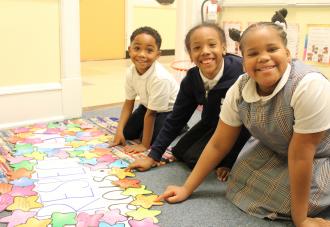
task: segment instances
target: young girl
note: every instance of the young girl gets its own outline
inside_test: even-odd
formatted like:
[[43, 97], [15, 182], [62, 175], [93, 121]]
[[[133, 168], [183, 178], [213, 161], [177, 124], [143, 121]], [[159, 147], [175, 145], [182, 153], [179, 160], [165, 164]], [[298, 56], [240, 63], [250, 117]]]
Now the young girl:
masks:
[[[126, 139], [142, 139], [141, 144], [133, 145], [125, 149], [129, 151], [133, 149], [138, 152], [141, 152], [149, 149], [151, 143], [157, 135], [167, 115], [171, 112], [179, 89], [177, 84], [173, 77], [157, 60], [160, 55], [161, 38], [159, 34], [155, 29], [146, 26], [136, 29], [132, 34], [130, 38], [131, 43], [128, 49], [129, 55], [133, 64], [129, 67], [127, 71], [125, 89], [126, 95], [126, 99], [122, 109], [117, 131], [112, 146], [121, 144], [125, 145]], [[132, 114], [136, 96], [140, 97], [140, 104]]]
[[[203, 111], [201, 115], [201, 120], [186, 133], [172, 150], [175, 157], [181, 161], [185, 162], [190, 168], [194, 167], [202, 151], [216, 129], [222, 102], [229, 87], [232, 86], [237, 79], [243, 72], [241, 58], [230, 54], [226, 54], [226, 44], [224, 31], [217, 25], [210, 23], [205, 23], [193, 27], [188, 33], [185, 40], [185, 45], [191, 59], [196, 66], [189, 70], [186, 76], [181, 83], [179, 92], [172, 112], [166, 120], [158, 136], [152, 146], [149, 154], [149, 158], [137, 160], [129, 166], [131, 169], [136, 168], [142, 171], [146, 170], [155, 165], [161, 158], [166, 149], [179, 134], [181, 130], [186, 124], [198, 106], [203, 104]], [[227, 157], [219, 166], [218, 175], [220, 180], [226, 180], [229, 169], [231, 168], [236, 159], [238, 154], [250, 136], [247, 130], [242, 130], [241, 136]]]
[[182, 187], [170, 186], [158, 199], [164, 199], [170, 202], [177, 202], [185, 200], [198, 186], [206, 176], [225, 156], [233, 145], [243, 125], [248, 128], [251, 133], [256, 139], [253, 145], [241, 154], [234, 166], [228, 181], [227, 198], [242, 210], [257, 217], [274, 219], [281, 218], [291, 218], [296, 226], [330, 226], [330, 221], [319, 218], [310, 218], [330, 206], [330, 83], [323, 75], [310, 67], [297, 60], [291, 60], [289, 51], [286, 46], [287, 42], [286, 35], [281, 26], [270, 22], [260, 22], [249, 27], [244, 31], [240, 40], [240, 48], [242, 53], [246, 74], [241, 77], [228, 92], [221, 111], [219, 124], [214, 134], [204, 150], [195, 168], [185, 183]]

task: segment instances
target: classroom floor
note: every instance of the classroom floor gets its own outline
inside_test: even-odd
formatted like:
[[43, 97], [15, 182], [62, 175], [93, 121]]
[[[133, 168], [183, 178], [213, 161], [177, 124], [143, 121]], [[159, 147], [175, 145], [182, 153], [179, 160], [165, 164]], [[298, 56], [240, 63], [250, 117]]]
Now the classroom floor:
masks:
[[[124, 91], [125, 73], [126, 69], [131, 63], [130, 59], [122, 59], [118, 60], [92, 61], [81, 62], [81, 73], [83, 84], [83, 106], [84, 110], [92, 109], [100, 107], [109, 106], [116, 104], [122, 103], [125, 98]], [[174, 56], [161, 56], [158, 61], [160, 62], [172, 72], [175, 73], [175, 71], [170, 66], [174, 60]]]

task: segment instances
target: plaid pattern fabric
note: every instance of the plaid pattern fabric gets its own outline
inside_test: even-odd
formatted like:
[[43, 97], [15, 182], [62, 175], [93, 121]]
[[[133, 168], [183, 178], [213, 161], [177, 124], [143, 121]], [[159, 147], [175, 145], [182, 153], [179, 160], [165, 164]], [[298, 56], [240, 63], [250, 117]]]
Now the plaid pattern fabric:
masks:
[[[304, 65], [298, 61], [293, 61], [291, 73], [288, 81], [284, 88], [274, 97], [266, 102], [247, 103], [241, 98], [238, 102], [241, 119], [246, 127], [256, 139], [253, 143], [239, 158], [232, 169], [228, 184], [227, 197], [241, 209], [252, 215], [264, 218], [274, 219], [279, 218], [286, 219], [290, 218], [290, 196], [287, 155], [289, 143], [293, 133], [294, 113], [290, 103], [293, 93], [298, 83], [307, 73], [313, 71], [309, 67]], [[309, 215], [314, 215], [330, 205], [330, 130], [327, 130], [326, 137], [318, 147], [313, 166], [313, 175], [309, 207]], [[241, 92], [249, 77], [246, 74], [244, 79], [240, 85]]]

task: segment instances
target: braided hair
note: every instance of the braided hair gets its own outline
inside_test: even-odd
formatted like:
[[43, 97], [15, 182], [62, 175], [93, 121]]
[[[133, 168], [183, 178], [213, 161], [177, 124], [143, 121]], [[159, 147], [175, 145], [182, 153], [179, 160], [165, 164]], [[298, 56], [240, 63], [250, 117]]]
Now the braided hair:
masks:
[[287, 25], [285, 18], [286, 17], [288, 12], [285, 8], [275, 12], [271, 19], [271, 22], [258, 22], [251, 25], [242, 33], [238, 30], [234, 28], [229, 29], [229, 37], [233, 40], [240, 43], [240, 50], [243, 55], [244, 45], [244, 41], [247, 33], [248, 33], [253, 30], [258, 29], [265, 27], [271, 27], [276, 31], [277, 31], [279, 36], [283, 42], [284, 46], [287, 46], [287, 35], [286, 31]]

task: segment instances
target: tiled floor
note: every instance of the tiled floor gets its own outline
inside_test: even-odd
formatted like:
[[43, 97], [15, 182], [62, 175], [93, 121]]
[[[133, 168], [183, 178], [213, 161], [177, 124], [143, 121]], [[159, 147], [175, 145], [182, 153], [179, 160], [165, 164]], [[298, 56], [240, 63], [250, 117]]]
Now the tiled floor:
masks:
[[[93, 61], [81, 62], [81, 72], [83, 84], [83, 107], [85, 110], [110, 105], [118, 104], [123, 102], [125, 98], [124, 93], [124, 89], [125, 73], [126, 69], [131, 63], [130, 59], [123, 59], [119, 60]], [[170, 66], [174, 60], [174, 56], [163, 56], [158, 59], [165, 66], [174, 74], [177, 73]]]

